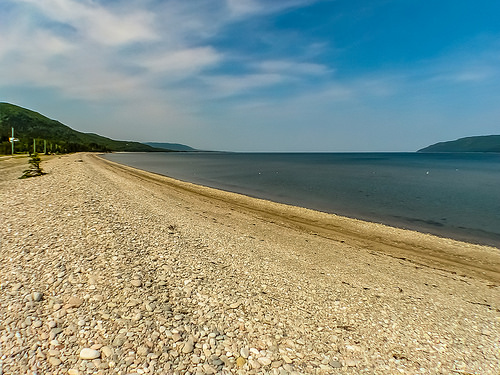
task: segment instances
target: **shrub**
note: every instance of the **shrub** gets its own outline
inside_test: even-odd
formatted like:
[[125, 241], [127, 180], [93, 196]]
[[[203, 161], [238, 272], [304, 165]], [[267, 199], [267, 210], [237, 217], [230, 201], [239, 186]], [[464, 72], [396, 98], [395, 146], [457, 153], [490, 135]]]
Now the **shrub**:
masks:
[[28, 162], [31, 166], [26, 170], [24, 171], [22, 176], [20, 177], [21, 179], [26, 178], [40, 176], [45, 174], [41, 168], [40, 166], [41, 160], [41, 159], [38, 154], [36, 152], [31, 155], [31, 157]]

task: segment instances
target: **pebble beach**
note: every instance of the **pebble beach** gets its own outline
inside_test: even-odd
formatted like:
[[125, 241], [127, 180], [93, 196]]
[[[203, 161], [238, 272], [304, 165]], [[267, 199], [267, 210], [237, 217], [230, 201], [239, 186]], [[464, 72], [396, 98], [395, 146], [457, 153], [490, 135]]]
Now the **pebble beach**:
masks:
[[500, 374], [500, 249], [481, 246], [270, 202], [190, 184], [106, 161], [95, 154], [84, 154], [44, 157], [41, 166], [47, 175], [20, 180], [28, 158], [3, 158], [0, 163], [0, 374], [410, 374]]

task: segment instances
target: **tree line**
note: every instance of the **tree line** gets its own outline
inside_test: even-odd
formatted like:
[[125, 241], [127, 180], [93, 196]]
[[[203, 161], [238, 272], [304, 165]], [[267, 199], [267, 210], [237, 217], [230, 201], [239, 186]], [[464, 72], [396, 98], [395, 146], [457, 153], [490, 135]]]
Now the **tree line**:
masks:
[[[27, 153], [31, 154], [34, 153], [61, 154], [79, 152], [110, 152], [111, 150], [106, 146], [95, 143], [84, 144], [71, 142], [45, 140], [41, 138], [21, 139], [14, 144], [14, 153]], [[12, 146], [8, 136], [1, 136], [0, 141], [0, 154], [11, 154], [12, 150]], [[36, 148], [34, 150], [34, 142]]]

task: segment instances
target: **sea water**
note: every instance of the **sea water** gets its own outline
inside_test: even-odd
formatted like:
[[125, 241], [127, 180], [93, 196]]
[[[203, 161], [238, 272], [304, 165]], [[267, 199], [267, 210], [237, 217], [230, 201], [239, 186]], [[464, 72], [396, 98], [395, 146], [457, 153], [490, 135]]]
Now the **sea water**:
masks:
[[439, 154], [417, 153], [236, 153], [188, 152], [184, 153], [118, 153], [105, 155], [107, 159], [181, 180], [279, 202], [360, 219], [477, 243], [500, 247], [500, 154], [466, 153], [445, 153]]

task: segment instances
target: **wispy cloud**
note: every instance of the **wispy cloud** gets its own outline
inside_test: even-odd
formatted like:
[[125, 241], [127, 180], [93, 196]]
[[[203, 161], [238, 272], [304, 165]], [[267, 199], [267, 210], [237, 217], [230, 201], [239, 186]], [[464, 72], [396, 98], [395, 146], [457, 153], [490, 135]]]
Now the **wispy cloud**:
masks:
[[269, 60], [267, 61], [257, 62], [255, 66], [258, 69], [264, 72], [273, 73], [285, 74], [298, 75], [304, 75], [319, 76], [334, 72], [326, 66], [321, 64], [309, 63], [298, 62], [291, 60]]
[[170, 79], [174, 80], [198, 73], [204, 69], [213, 66], [222, 60], [222, 55], [216, 51], [213, 47], [207, 46], [205, 47], [198, 47], [172, 51], [163, 51], [159, 54], [150, 55], [146, 54], [141, 56], [138, 65], [145, 67], [149, 72], [157, 73], [172, 74]]
[[78, 36], [84, 39], [89, 38], [95, 43], [113, 46], [136, 42], [155, 40], [158, 36], [150, 25], [153, 24], [154, 14], [139, 8], [130, 9], [126, 6], [116, 6], [111, 9], [106, 8], [98, 3], [92, 1], [58, 0], [19, 0], [34, 8], [48, 20], [66, 25], [74, 29]]
[[253, 90], [268, 88], [284, 82], [287, 79], [283, 75], [270, 73], [266, 74], [260, 73], [258, 74], [252, 74], [232, 76], [228, 75], [224, 75], [208, 76], [203, 79], [205, 83], [209, 86], [209, 91], [212, 95], [212, 97], [218, 98], [229, 97], [237, 95], [251, 94]]
[[483, 83], [499, 75], [499, 70], [488, 64], [487, 65], [479, 64], [479, 66], [460, 66], [450, 67], [447, 69], [440, 68], [435, 71], [430, 73], [429, 82], [439, 82], [449, 84], [458, 84], [456, 85], [464, 84]]
[[226, 0], [227, 6], [230, 12], [230, 16], [234, 18], [241, 18], [258, 15], [275, 13], [290, 9], [307, 6], [319, 1], [309, 0], [289, 0], [277, 1], [255, 0]]
[[212, 97], [220, 98], [258, 93], [265, 96], [267, 95], [263, 91], [278, 87], [284, 84], [294, 84], [299, 85], [310, 78], [328, 77], [333, 71], [323, 65], [318, 64], [295, 62], [291, 60], [267, 60], [265, 61], [252, 61], [246, 64], [241, 65], [242, 72], [233, 75], [219, 74], [202, 75], [200, 78], [207, 85]]
[[198, 95], [202, 95], [207, 88], [214, 98], [226, 97], [295, 80], [300, 76], [321, 76], [332, 71], [322, 64], [284, 60], [259, 61], [249, 56], [244, 57], [247, 72], [240, 74], [208, 74], [205, 70], [234, 64], [234, 57], [229, 57], [210, 42], [211, 38], [220, 30], [232, 23], [247, 17], [278, 12], [307, 4], [311, 1], [289, 1], [274, 3], [252, 0], [214, 2], [210, 8], [206, 4], [201, 7], [192, 3], [174, 0], [167, 2], [149, 2], [150, 10], [146, 11], [140, 2], [101, 3], [94, 1], [56, 0], [21, 0], [25, 14], [22, 25], [18, 28], [7, 28], [8, 41], [0, 51], [0, 59], [7, 60], [14, 70], [0, 75], [6, 81], [15, 84], [16, 80], [42, 87], [55, 87], [67, 95], [88, 100], [99, 100], [108, 95], [129, 97], [128, 91], [146, 91], [149, 86], [154, 87], [158, 79], [164, 84], [194, 77], [204, 84], [198, 88]]

